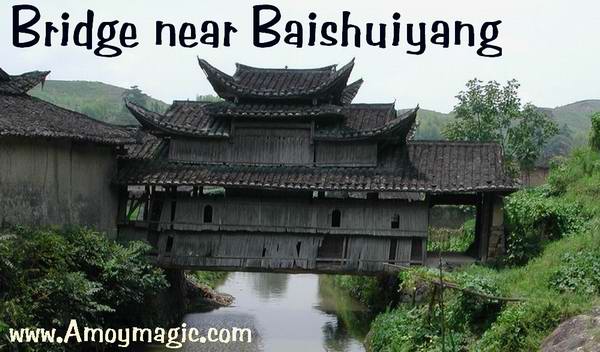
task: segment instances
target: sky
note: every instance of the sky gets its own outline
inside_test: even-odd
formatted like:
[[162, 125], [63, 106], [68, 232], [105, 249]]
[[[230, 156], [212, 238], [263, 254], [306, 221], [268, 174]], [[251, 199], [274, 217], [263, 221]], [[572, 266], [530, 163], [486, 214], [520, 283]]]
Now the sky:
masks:
[[[180, 99], [194, 99], [196, 95], [214, 93], [197, 63], [197, 56], [202, 57], [224, 72], [233, 74], [237, 62], [259, 67], [296, 68], [320, 67], [332, 64], [344, 65], [354, 57], [356, 61], [351, 81], [362, 77], [365, 82], [354, 102], [395, 102], [398, 108], [419, 106], [443, 112], [451, 111], [456, 102], [455, 96], [470, 78], [503, 82], [515, 77], [521, 84], [520, 94], [523, 101], [546, 107], [555, 107], [580, 100], [600, 98], [600, 0], [512, 0], [494, 1], [472, 0], [434, 1], [331, 0], [327, 1], [305, 0], [221, 1], [89, 0], [2, 0], [0, 7], [0, 67], [12, 74], [35, 70], [52, 70], [49, 79], [99, 81], [123, 87], [138, 86], [146, 93], [168, 103]], [[304, 24], [306, 37], [310, 11], [317, 13], [317, 26], [326, 20], [341, 23], [342, 11], [350, 11], [350, 21], [363, 27], [368, 22], [393, 24], [393, 12], [401, 13], [400, 24], [425, 22], [430, 37], [432, 23], [438, 19], [452, 24], [457, 21], [473, 23], [476, 30], [476, 47], [450, 45], [450, 49], [429, 44], [423, 55], [407, 55], [408, 46], [378, 48], [363, 45], [359, 47], [319, 46], [298, 48], [281, 43], [271, 48], [256, 48], [252, 42], [253, 5], [272, 4], [281, 9], [282, 19], [275, 28], [283, 34], [285, 21], [296, 20]], [[88, 9], [95, 11], [96, 29], [99, 22], [116, 20], [134, 23], [137, 29], [139, 45], [114, 58], [96, 57], [93, 52], [74, 45], [71, 35], [69, 46], [63, 47], [57, 38], [49, 48], [40, 43], [30, 48], [13, 47], [13, 5], [30, 4], [40, 8], [41, 20], [33, 29], [43, 34], [43, 22], [50, 21], [60, 26], [62, 12], [68, 12], [71, 29], [84, 18]], [[173, 23], [178, 27], [185, 22], [194, 23], [199, 29], [203, 21], [212, 20], [221, 24], [230, 20], [239, 31], [232, 36], [230, 47], [197, 46], [193, 48], [155, 46], [155, 22], [159, 20]], [[501, 20], [498, 37], [494, 43], [504, 49], [500, 58], [485, 58], [476, 54], [480, 39], [477, 33], [483, 22]]]

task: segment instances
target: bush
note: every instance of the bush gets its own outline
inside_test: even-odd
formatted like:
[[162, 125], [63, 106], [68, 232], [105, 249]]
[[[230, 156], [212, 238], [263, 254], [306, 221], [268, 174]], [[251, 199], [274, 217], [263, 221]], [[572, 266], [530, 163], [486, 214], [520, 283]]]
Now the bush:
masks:
[[193, 277], [197, 280], [198, 283], [206, 285], [214, 289], [217, 285], [221, 283], [226, 279], [228, 274], [227, 272], [205, 271], [196, 271], [192, 273]]
[[371, 307], [374, 306], [379, 299], [379, 294], [381, 290], [377, 278], [369, 276], [361, 276], [339, 275], [334, 277], [334, 285], [347, 292], [351, 296], [357, 299], [361, 302]]
[[596, 151], [600, 151], [600, 112], [596, 112], [598, 113], [593, 114], [591, 118], [591, 124], [592, 124], [590, 132], [590, 145], [592, 149]]
[[521, 265], [540, 253], [543, 247], [547, 242], [561, 238], [564, 234], [576, 232], [582, 229], [585, 220], [582, 216], [582, 208], [577, 204], [550, 197], [547, 188], [541, 187], [540, 188], [520, 191], [508, 197], [505, 206], [505, 211], [509, 232], [507, 238], [507, 251], [503, 262], [509, 265]]
[[[499, 302], [487, 299], [467, 292], [450, 289], [444, 289], [444, 312], [443, 317], [439, 301], [439, 291], [428, 290], [430, 297], [426, 300], [429, 304], [410, 305], [404, 304], [377, 317], [372, 324], [367, 343], [372, 351], [442, 351], [442, 343], [447, 351], [463, 351], [470, 350], [470, 346], [475, 342], [477, 337], [491, 325], [501, 310], [503, 305]], [[484, 273], [472, 274], [464, 272], [444, 274], [444, 279], [466, 289], [489, 295], [501, 296], [501, 291], [493, 279]], [[402, 282], [401, 288], [405, 291], [410, 291], [427, 283], [431, 286], [431, 280], [436, 280], [438, 274], [437, 270], [422, 268], [416, 268], [399, 273]], [[444, 339], [442, 342], [442, 322], [444, 322]]]
[[430, 228], [429, 233], [429, 238], [427, 242], [427, 251], [436, 252], [440, 251], [445, 252], [466, 252], [469, 246], [473, 244], [475, 237], [475, 219], [469, 219], [459, 229], [437, 228]]
[[495, 323], [483, 335], [477, 344], [475, 350], [479, 351], [500, 352], [507, 351], [516, 352], [535, 351], [539, 349], [539, 342], [554, 328], [558, 325], [563, 318], [563, 314], [558, 303], [552, 302], [526, 302], [528, 303], [513, 304], [502, 311]]
[[[164, 274], [145, 259], [151, 247], [141, 243], [132, 243], [126, 247], [109, 240], [99, 233], [88, 230], [73, 230], [62, 233], [52, 230], [35, 230], [18, 229], [0, 237], [0, 314], [0, 328], [7, 325], [14, 328], [35, 327], [65, 329], [71, 319], [76, 319], [81, 326], [108, 327], [138, 326], [153, 318], [151, 307], [145, 303], [167, 285]], [[27, 350], [48, 350], [49, 346], [18, 346]], [[63, 345], [52, 346], [58, 350], [76, 350], [76, 348]]]
[[600, 251], [583, 250], [575, 253], [567, 253], [562, 256], [562, 264], [553, 274], [550, 281], [551, 286], [561, 292], [574, 292], [582, 294], [600, 294]]

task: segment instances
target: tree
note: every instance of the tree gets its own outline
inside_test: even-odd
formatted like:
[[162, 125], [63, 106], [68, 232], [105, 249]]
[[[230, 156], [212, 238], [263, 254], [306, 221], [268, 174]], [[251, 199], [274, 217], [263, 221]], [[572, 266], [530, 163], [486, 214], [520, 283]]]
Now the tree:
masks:
[[220, 97], [209, 94], [207, 95], [196, 95], [196, 101], [211, 102], [220, 102], [224, 100], [220, 98]]
[[125, 98], [129, 101], [141, 106], [145, 107], [147, 102], [147, 97], [142, 92], [140, 88], [136, 85], [134, 85], [128, 90], [124, 93]]
[[592, 128], [591, 126], [590, 137], [590, 145], [594, 150], [599, 151], [600, 151], [600, 112], [597, 112], [591, 116]]
[[502, 145], [505, 155], [510, 163], [516, 163], [523, 169], [531, 169], [541, 154], [545, 145], [551, 137], [558, 133], [558, 125], [542, 111], [531, 104], [522, 105], [518, 94], [519, 82], [513, 79], [509, 81], [503, 86], [495, 81], [490, 81], [485, 84], [476, 78], [467, 82], [465, 90], [460, 92], [456, 97], [459, 101], [454, 109], [455, 119], [447, 124], [443, 131], [444, 136], [450, 140], [462, 141], [496, 142]]

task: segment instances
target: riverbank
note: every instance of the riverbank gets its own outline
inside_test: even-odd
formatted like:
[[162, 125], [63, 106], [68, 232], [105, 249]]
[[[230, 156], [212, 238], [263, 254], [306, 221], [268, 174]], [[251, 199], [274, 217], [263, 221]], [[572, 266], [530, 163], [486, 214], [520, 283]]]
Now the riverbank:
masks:
[[229, 306], [234, 302], [235, 297], [227, 293], [215, 291], [215, 288], [227, 280], [228, 272], [222, 272], [196, 271], [194, 272], [186, 273], [187, 293], [190, 304], [187, 310], [191, 311], [210, 310], [219, 308]]
[[[515, 193], [506, 200], [505, 213], [508, 224], [507, 255], [494, 266], [473, 265], [443, 274], [443, 279], [457, 286], [489, 296], [521, 298], [521, 301], [506, 301], [490, 299], [464, 291], [444, 289], [443, 295], [429, 282], [438, 278], [439, 271], [419, 268], [399, 273], [397, 290], [407, 294], [421, 290], [421, 300], [397, 305], [393, 304], [373, 321], [366, 342], [369, 351], [438, 351], [444, 348], [448, 351], [527, 351], [538, 350], [543, 340], [562, 322], [579, 314], [589, 312], [600, 303], [600, 166], [600, 153], [584, 148], [551, 169], [548, 185]], [[357, 297], [372, 297], [373, 279], [355, 279], [346, 281], [353, 284], [346, 290]]]

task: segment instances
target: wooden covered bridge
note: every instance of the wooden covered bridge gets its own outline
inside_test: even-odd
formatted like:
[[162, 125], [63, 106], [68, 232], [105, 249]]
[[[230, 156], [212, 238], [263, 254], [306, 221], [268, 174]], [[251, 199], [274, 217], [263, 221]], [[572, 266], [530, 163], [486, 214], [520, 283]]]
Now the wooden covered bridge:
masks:
[[120, 161], [116, 183], [120, 186], [119, 233], [120, 238], [147, 238], [157, 247], [159, 264], [167, 267], [219, 270], [370, 273], [383, 271], [384, 263], [406, 264], [427, 264], [427, 243], [430, 208], [438, 204], [466, 204], [476, 206], [476, 239], [467, 254], [482, 262], [501, 251], [503, 246], [502, 197], [516, 188], [516, 182], [504, 172], [502, 148], [497, 144], [411, 140], [418, 108], [398, 112], [393, 104], [352, 104], [363, 80], [348, 84], [354, 61], [340, 68], [333, 66], [311, 69], [263, 69], [238, 64], [234, 75], [228, 75], [200, 59], [199, 65], [223, 102], [177, 101], [164, 113], [153, 112], [128, 101], [127, 106], [140, 123], [144, 132], [143, 143], [129, 146]]

